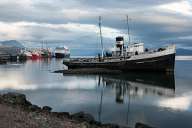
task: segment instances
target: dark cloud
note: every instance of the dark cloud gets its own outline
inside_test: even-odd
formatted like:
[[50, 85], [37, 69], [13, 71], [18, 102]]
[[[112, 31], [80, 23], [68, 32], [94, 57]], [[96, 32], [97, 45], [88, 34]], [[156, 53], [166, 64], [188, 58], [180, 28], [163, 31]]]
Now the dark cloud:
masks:
[[[137, 11], [141, 10], [147, 7], [151, 7], [172, 2], [180, 1], [182, 0], [160, 0], [162, 1], [147, 0], [143, 1], [137, 0], [131, 1], [133, 0], [104, 0], [106, 1], [100, 0], [95, 1], [93, 0], [73, 0], [69, 1], [63, 0], [56, 0], [42, 1], [38, 1], [30, 0], [32, 1], [29, 6], [25, 5], [26, 4], [12, 3], [13, 2], [7, 3], [9, 2], [0, 4], [0, 20], [3, 21], [7, 21], [11, 22], [18, 21], [30, 21], [39, 22], [60, 23], [64, 23], [68, 21], [74, 21], [73, 18], [67, 17], [61, 12], [65, 12], [62, 10], [69, 10], [68, 12], [69, 14], [72, 9], [76, 9], [80, 11], [83, 10], [87, 10], [93, 17], [91, 16], [87, 18], [92, 18], [96, 15], [108, 15], [109, 18], [110, 16], [106, 13], [110, 12], [115, 15], [122, 12], [113, 12], [116, 9], [120, 9], [116, 11], [121, 11], [122, 8], [123, 10], [126, 9], [131, 11], [136, 9], [135, 5], [136, 6], [140, 8]], [[81, 17], [83, 18], [79, 18], [80, 21], [86, 20], [86, 17]], [[71, 14], [71, 17], [75, 17], [74, 15], [78, 16], [79, 14], [77, 13], [75, 14]], [[126, 13], [125, 11], [121, 13]], [[25, 2], [24, 0], [23, 3]], [[129, 12], [128, 10], [127, 13]]]
[[[139, 0], [75, 0], [68, 1], [64, 0], [50, 0], [46, 1], [44, 0], [40, 1], [30, 0], [23, 0], [23, 2], [12, 2], [8, 0], [8, 2], [0, 2], [0, 22], [7, 23], [25, 22], [38, 24], [40, 25], [30, 25], [21, 27], [25, 30], [23, 37], [26, 39], [19, 39], [22, 40], [53, 40], [65, 40], [70, 42], [71, 47], [78, 47], [78, 48], [87, 46], [91, 48], [98, 47], [98, 42], [99, 42], [97, 33], [93, 32], [82, 31], [77, 30], [72, 31], [62, 27], [55, 28], [47, 26], [42, 26], [45, 24], [57, 25], [71, 23], [94, 25], [98, 25], [98, 16], [101, 15], [103, 19], [101, 24], [105, 27], [108, 27], [117, 30], [121, 31], [123, 33], [127, 33], [126, 19], [125, 15], [129, 14], [129, 16], [131, 19], [130, 24], [131, 34], [133, 35], [132, 39], [133, 41], [138, 40], [144, 42], [148, 45], [158, 45], [165, 44], [171, 42], [175, 42], [181, 46], [191, 46], [191, 42], [188, 40], [177, 41], [178, 38], [181, 37], [191, 36], [192, 30], [192, 24], [191, 26], [192, 19], [192, 15], [185, 15], [173, 12], [166, 11], [165, 9], [158, 9], [158, 6], [170, 3], [184, 1], [182, 0], [147, 0], [143, 1]], [[114, 40], [110, 38], [105, 37], [104, 40], [106, 47], [113, 44]], [[2, 37], [7, 37], [8, 33], [5, 32], [0, 29]]]
[[170, 3], [179, 1], [183, 1], [181, 0], [95, 0], [97, 1], [93, 0], [80, 0], [83, 5], [86, 6], [90, 7], [90, 6], [94, 7], [107, 8], [129, 8], [133, 9], [138, 7], [141, 8], [149, 7], [158, 5]]

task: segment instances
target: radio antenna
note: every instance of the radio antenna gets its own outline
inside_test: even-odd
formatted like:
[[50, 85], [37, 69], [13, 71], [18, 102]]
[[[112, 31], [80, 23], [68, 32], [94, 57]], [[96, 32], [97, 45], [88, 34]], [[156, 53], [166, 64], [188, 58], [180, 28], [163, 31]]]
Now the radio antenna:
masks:
[[128, 40], [128, 45], [130, 45], [131, 44], [130, 33], [129, 20], [129, 18], [127, 14], [127, 28]]
[[101, 26], [101, 16], [99, 16], [99, 23], [100, 35], [100, 40], [102, 51], [102, 55], [101, 55], [103, 59], [104, 54], [103, 43], [102, 33]]

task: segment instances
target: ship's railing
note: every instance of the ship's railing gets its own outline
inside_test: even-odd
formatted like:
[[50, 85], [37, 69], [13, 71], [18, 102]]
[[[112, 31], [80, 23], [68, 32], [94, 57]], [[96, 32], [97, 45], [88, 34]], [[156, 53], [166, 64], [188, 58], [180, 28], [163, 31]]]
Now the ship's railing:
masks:
[[68, 61], [73, 62], [102, 62], [115, 61], [124, 60], [130, 58], [128, 56], [126, 57], [114, 56], [116, 57], [107, 57], [101, 58], [97, 57], [93, 58], [72, 58]]
[[159, 51], [159, 50], [150, 51], [146, 52], [140, 53], [137, 55], [135, 55], [135, 53], [130, 54], [122, 56], [117, 56], [107, 57], [101, 58], [97, 57], [87, 58], [70, 58], [70, 62], [104, 62], [111, 61], [111, 62], [129, 59], [129, 60], [142, 59], [148, 58], [161, 56], [166, 55], [172, 54], [175, 53], [175, 45], [169, 45], [171, 46], [167, 46], [166, 48]]
[[175, 53], [175, 45], [171, 45], [167, 46], [164, 50], [160, 51], [149, 52], [145, 52], [141, 54], [131, 56], [131, 59], [134, 59], [132, 60], [137, 59], [142, 59], [146, 58], [155, 57], [166, 55], [173, 54]]

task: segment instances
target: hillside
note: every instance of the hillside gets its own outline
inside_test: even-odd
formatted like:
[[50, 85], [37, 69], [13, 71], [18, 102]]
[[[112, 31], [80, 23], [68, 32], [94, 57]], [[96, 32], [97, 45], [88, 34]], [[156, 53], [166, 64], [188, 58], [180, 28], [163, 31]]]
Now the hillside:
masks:
[[185, 49], [181, 48], [180, 48], [176, 50], [176, 55], [185, 56], [185, 55], [188, 56], [186, 55], [190, 56], [191, 55], [192, 57], [192, 50]]
[[19, 41], [13, 40], [9, 40], [5, 41], [0, 41], [0, 45], [6, 46], [10, 46], [18, 48], [24, 48], [24, 47]]

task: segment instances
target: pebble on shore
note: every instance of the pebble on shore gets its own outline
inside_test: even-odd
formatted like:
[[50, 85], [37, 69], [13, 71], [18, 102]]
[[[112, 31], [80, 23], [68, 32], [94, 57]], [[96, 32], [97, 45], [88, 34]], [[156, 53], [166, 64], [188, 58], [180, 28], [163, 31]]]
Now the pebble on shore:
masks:
[[[42, 108], [36, 105], [34, 105], [25, 98], [27, 97], [23, 94], [15, 93], [9, 93], [5, 94], [1, 94], [0, 97], [0, 120], [1, 128], [13, 128], [11, 127], [20, 128], [71, 128], [126, 128], [115, 124], [103, 124], [99, 122], [95, 121], [94, 117], [91, 115], [87, 113], [81, 112], [73, 114], [69, 114], [68, 112], [51, 112], [52, 108], [48, 106], [43, 106]], [[152, 128], [142, 123], [141, 123], [137, 123], [134, 128]]]

